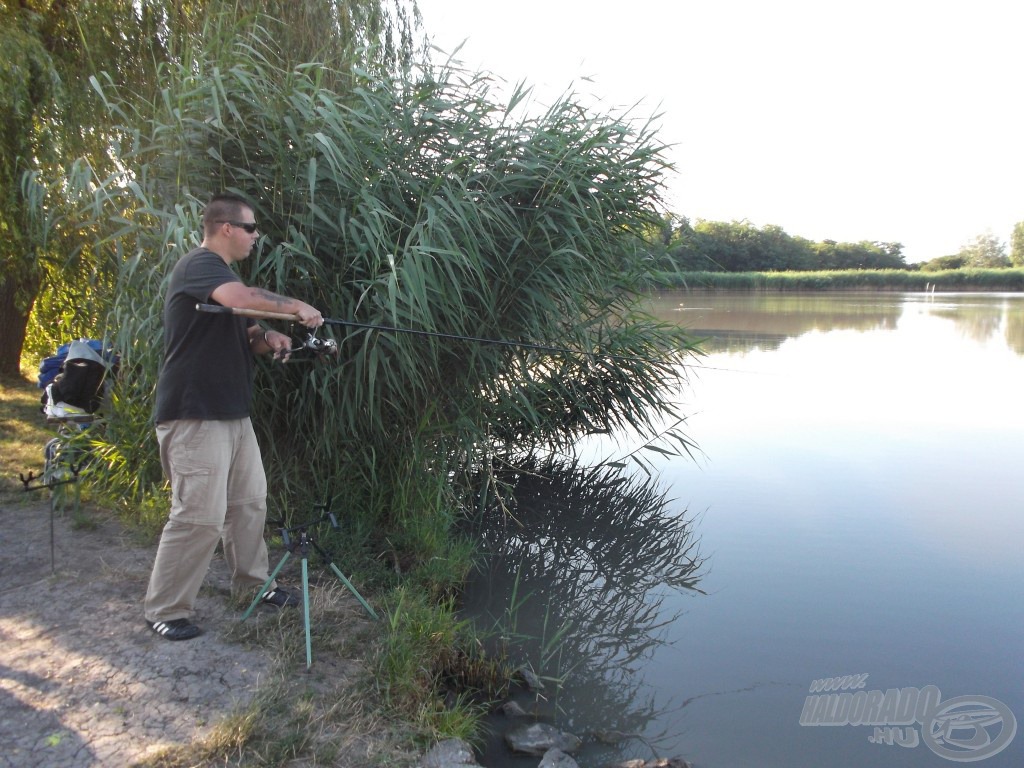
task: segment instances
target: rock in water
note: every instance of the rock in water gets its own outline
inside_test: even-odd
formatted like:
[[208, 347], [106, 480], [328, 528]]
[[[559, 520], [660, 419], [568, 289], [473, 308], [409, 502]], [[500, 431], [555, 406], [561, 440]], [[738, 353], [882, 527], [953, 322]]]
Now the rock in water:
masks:
[[572, 734], [560, 731], [551, 725], [543, 723], [534, 723], [514, 728], [505, 734], [506, 743], [512, 751], [538, 756], [543, 756], [549, 749], [558, 749], [566, 753], [576, 752], [582, 745], [581, 739]]
[[515, 671], [522, 679], [528, 689], [533, 692], [539, 692], [544, 690], [544, 685], [537, 674], [527, 665], [523, 665]]
[[528, 713], [515, 701], [507, 701], [500, 707], [500, 711], [507, 717], [512, 718], [523, 717], [527, 717]]
[[539, 764], [538, 768], [579, 768], [578, 763], [569, 755], [559, 749], [549, 749], [543, 756]]

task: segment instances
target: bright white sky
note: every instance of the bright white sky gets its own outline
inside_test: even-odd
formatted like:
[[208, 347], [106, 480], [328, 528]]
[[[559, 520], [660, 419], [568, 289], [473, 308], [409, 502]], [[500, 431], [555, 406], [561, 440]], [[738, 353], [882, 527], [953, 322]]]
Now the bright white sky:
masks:
[[828, 0], [633, 0], [615, 3], [592, 0], [417, 0], [428, 36], [445, 52], [465, 43], [457, 58], [470, 68], [487, 70], [512, 83], [525, 79], [545, 104], [568, 89], [602, 99], [596, 108], [607, 111], [641, 102], [639, 116], [662, 113], [660, 138], [674, 147], [669, 157], [678, 170], [668, 181], [670, 211], [693, 219], [748, 220], [756, 226], [779, 225], [789, 234], [816, 240], [901, 242], [908, 263], [951, 254], [980, 235], [994, 234], [1007, 244], [1015, 222], [1024, 221], [1024, 154], [1022, 134], [1024, 3], [1014, 0], [862, 0], [841, 3]]

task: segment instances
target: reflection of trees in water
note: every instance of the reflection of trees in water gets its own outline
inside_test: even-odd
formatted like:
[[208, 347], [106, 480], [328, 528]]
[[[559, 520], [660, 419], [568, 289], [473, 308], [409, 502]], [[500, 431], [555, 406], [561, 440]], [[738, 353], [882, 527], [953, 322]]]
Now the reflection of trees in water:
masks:
[[981, 305], [959, 306], [948, 310], [942, 309], [937, 309], [932, 312], [935, 316], [950, 320], [959, 333], [966, 338], [979, 343], [983, 343], [996, 336], [1002, 328], [1002, 323], [1005, 313], [1005, 308], [999, 305], [979, 304]]
[[661, 319], [671, 318], [685, 327], [693, 338], [707, 339], [700, 347], [707, 353], [723, 352], [738, 353], [777, 349], [786, 339], [798, 337], [813, 331], [852, 330], [863, 332], [896, 329], [901, 310], [897, 304], [879, 304], [837, 295], [819, 299], [806, 296], [783, 295], [738, 298], [734, 301], [719, 299], [711, 306], [703, 307], [697, 305], [674, 313], [662, 313]]
[[745, 353], [757, 351], [770, 351], [778, 349], [789, 336], [785, 334], [757, 333], [749, 331], [710, 330], [712, 331], [698, 331], [693, 334], [695, 338], [701, 339], [700, 348], [705, 354], [720, 353]]
[[520, 654], [543, 675], [565, 679], [557, 694], [558, 707], [567, 727], [580, 715], [586, 728], [610, 728], [625, 732], [640, 732], [655, 713], [651, 702], [640, 701], [634, 671], [662, 640], [665, 627], [679, 616], [664, 613], [663, 600], [679, 590], [698, 591], [701, 561], [690, 522], [669, 510], [666, 497], [649, 478], [627, 477], [609, 467], [589, 468], [551, 463], [519, 473], [511, 479], [514, 489], [510, 510], [488, 509], [476, 530], [487, 556], [487, 565], [466, 593], [466, 611], [497, 624], [514, 637], [512, 655]]
[[1001, 298], [988, 300], [979, 297], [969, 304], [961, 304], [947, 308], [941, 307], [932, 310], [933, 315], [951, 321], [960, 333], [965, 337], [979, 343], [983, 343], [1002, 335], [1009, 349], [1017, 354], [1024, 354], [1024, 306], [1018, 301], [1010, 302]]
[[1010, 349], [1018, 355], [1024, 355], [1024, 312], [1020, 311], [1012, 311], [1008, 313], [1005, 332], [1006, 341]]
[[[692, 337], [707, 339], [700, 347], [706, 352], [740, 353], [776, 349], [784, 340], [817, 330], [854, 330], [858, 331], [895, 330], [908, 302], [899, 293], [847, 294], [840, 292], [826, 294], [778, 293], [709, 294], [669, 292], [651, 296], [649, 312], [660, 319], [676, 323], [686, 328]], [[1009, 348], [1018, 354], [1024, 354], [1024, 307], [1018, 297], [1007, 297], [995, 294], [979, 294], [966, 297], [933, 296], [916, 301], [924, 303], [929, 314], [951, 321], [965, 337], [978, 342], [986, 342], [1004, 333]]]

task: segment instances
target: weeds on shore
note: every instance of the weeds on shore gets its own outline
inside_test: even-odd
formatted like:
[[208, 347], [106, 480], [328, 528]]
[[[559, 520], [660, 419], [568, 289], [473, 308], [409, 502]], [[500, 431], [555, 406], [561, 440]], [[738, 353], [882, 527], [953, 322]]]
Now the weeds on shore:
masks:
[[40, 390], [25, 378], [6, 378], [0, 379], [0, 443], [4, 447], [0, 454], [0, 490], [7, 498], [16, 499], [23, 488], [18, 474], [30, 471], [41, 473], [44, 459], [43, 450], [47, 440], [53, 436], [47, 429], [40, 408]]
[[414, 732], [404, 727], [399, 720], [385, 717], [370, 668], [365, 662], [366, 648], [378, 642], [381, 627], [369, 621], [340, 584], [326, 582], [310, 590], [311, 631], [315, 648], [314, 665], [306, 671], [304, 627], [301, 611], [282, 611], [275, 614], [261, 614], [235, 626], [227, 636], [234, 641], [261, 647], [274, 662], [250, 703], [218, 722], [206, 737], [192, 744], [168, 749], [135, 764], [134, 768], [185, 768], [198, 765], [267, 766], [286, 765], [300, 759], [307, 766], [344, 766], [409, 763], [418, 754]]
[[477, 737], [486, 702], [505, 688], [511, 675], [498, 663], [484, 657], [482, 652], [460, 650], [471, 635], [466, 624], [457, 620], [450, 610], [439, 610], [418, 592], [399, 589], [385, 600], [386, 621], [371, 622], [340, 584], [327, 582], [310, 591], [311, 629], [315, 656], [312, 668], [305, 670], [304, 627], [301, 612], [291, 611], [259, 616], [234, 628], [228, 636], [237, 642], [258, 645], [275, 661], [252, 702], [218, 722], [206, 737], [190, 745], [170, 748], [135, 764], [132, 768], [190, 768], [197, 765], [276, 766], [299, 760], [310, 766], [349, 766], [410, 764], [430, 741], [456, 736], [472, 742]]

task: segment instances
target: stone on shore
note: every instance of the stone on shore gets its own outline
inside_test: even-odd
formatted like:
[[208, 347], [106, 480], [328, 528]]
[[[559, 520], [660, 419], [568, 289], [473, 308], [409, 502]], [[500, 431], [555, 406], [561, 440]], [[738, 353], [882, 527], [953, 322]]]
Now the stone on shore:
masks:
[[543, 757], [540, 762], [538, 768], [579, 768], [578, 763], [569, 755], [557, 748], [553, 748], [544, 753]]
[[460, 739], [449, 739], [436, 744], [423, 756], [418, 764], [419, 768], [447, 768], [478, 767], [472, 748], [465, 742]]
[[566, 753], [574, 753], [583, 745], [580, 738], [572, 734], [560, 731], [556, 728], [546, 723], [534, 723], [514, 728], [505, 734], [505, 742], [513, 752], [523, 753], [542, 757], [548, 750], [558, 749]]

